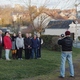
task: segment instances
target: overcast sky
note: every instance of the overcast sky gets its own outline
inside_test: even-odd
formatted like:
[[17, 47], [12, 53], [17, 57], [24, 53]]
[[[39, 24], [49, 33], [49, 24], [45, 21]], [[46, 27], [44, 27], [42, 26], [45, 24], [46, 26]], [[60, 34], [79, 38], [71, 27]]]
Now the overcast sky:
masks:
[[[32, 5], [36, 5], [38, 7], [44, 4], [45, 1], [46, 1], [45, 5], [49, 8], [54, 8], [63, 9], [76, 8], [74, 7], [75, 3], [75, 1], [78, 1], [76, 3], [80, 3], [80, 0], [36, 0], [31, 0]], [[28, 4], [30, 0], [0, 0], [0, 5], [4, 5], [9, 4], [13, 6], [15, 5], [13, 4], [19, 4], [24, 5]], [[79, 4], [78, 8], [80, 6]]]

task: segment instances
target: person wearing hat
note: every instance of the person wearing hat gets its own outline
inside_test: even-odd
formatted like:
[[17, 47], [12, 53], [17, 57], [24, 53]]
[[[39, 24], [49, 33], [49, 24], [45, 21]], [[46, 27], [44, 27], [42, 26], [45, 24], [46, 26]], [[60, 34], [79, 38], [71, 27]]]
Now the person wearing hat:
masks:
[[10, 60], [9, 55], [10, 51], [12, 47], [12, 42], [11, 41], [10, 34], [7, 30], [7, 32], [5, 32], [5, 35], [3, 39], [4, 43], [5, 54], [6, 60]]
[[68, 60], [70, 72], [70, 77], [74, 77], [74, 70], [72, 58], [72, 51], [73, 41], [70, 36], [70, 31], [66, 31], [65, 33], [65, 37], [61, 39], [58, 40], [58, 44], [62, 46], [62, 50], [61, 53], [62, 51], [61, 58], [61, 63], [60, 72], [60, 76], [58, 77], [63, 78], [65, 77], [65, 64], [66, 60]]

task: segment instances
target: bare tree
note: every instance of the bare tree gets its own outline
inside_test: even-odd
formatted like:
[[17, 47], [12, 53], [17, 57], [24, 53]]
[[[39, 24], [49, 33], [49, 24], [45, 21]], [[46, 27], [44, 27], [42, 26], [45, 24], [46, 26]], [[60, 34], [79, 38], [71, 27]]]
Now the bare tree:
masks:
[[[34, 31], [42, 32], [43, 30], [44, 29], [45, 29], [43, 25], [45, 23], [49, 21], [50, 21], [51, 18], [47, 15], [44, 15], [45, 14], [45, 8], [48, 6], [45, 4], [49, 3], [50, 0], [45, 0], [43, 5], [38, 8], [34, 6], [34, 9], [31, 4], [31, 0], [28, 0], [28, 2], [27, 6], [29, 11], [30, 21], [31, 27], [32, 27]], [[55, 10], [56, 8], [56, 7], [63, 1], [58, 0], [58, 2], [54, 8]], [[35, 19], [37, 20], [37, 24], [34, 23]], [[51, 15], [53, 16], [52, 12]], [[68, 4], [68, 1], [67, 2]], [[65, 7], [65, 6], [64, 5], [64, 7]], [[50, 12], [49, 13], [50, 15]], [[60, 17], [60, 16], [59, 15], [59, 17]], [[43, 13], [44, 13], [44, 14], [43, 14]]]
[[[42, 12], [43, 14], [46, 7], [46, 5], [49, 1], [50, 0], [45, 0], [43, 4], [38, 8], [36, 7], [38, 6], [34, 6], [33, 7], [32, 2], [31, 0], [28, 0], [28, 4], [24, 3], [28, 6], [27, 7], [29, 14], [30, 18], [29, 16], [30, 24], [30, 25], [33, 29], [33, 31], [37, 31], [42, 32], [42, 27], [43, 23], [48, 16], [46, 16], [42, 15]], [[37, 24], [34, 23], [35, 19], [37, 19]], [[40, 29], [40, 30], [39, 31], [39, 29]]]
[[[47, 23], [48, 21], [50, 21], [50, 17], [48, 15], [44, 15], [45, 14], [45, 11], [48, 3], [50, 2], [50, 0], [44, 0], [44, 3], [42, 5], [40, 5], [40, 7], [34, 6], [34, 5], [32, 5], [32, 0], [20, 0], [21, 3], [23, 2], [25, 4], [26, 7], [26, 14], [30, 14], [28, 15], [28, 19], [25, 19], [25, 20], [29, 20], [25, 22], [28, 22], [29, 24], [28, 25], [30, 25], [32, 27], [33, 31], [39, 31], [39, 32], [42, 32], [44, 28], [44, 25], [43, 24]], [[55, 12], [55, 10], [57, 8], [57, 6], [63, 2], [61, 0], [58, 0], [57, 4], [56, 5], [55, 7], [53, 7], [53, 10], [52, 11], [51, 10], [47, 12], [54, 18], [55, 17], [54, 14], [56, 14], [57, 12]], [[66, 4], [68, 4], [69, 3], [69, 0], [67, 0]], [[35, 24], [35, 20], [37, 20], [37, 24]], [[8, 0], [11, 1], [12, 4], [12, 0]], [[62, 6], [66, 7], [65, 5]], [[58, 17], [61, 17], [61, 16], [58, 16]], [[53, 12], [55, 13], [53, 14]], [[54, 6], [54, 5], [53, 5]], [[68, 6], [67, 7], [68, 7]], [[62, 7], [63, 8], [63, 7]], [[56, 16], [57, 17], [57, 16]]]

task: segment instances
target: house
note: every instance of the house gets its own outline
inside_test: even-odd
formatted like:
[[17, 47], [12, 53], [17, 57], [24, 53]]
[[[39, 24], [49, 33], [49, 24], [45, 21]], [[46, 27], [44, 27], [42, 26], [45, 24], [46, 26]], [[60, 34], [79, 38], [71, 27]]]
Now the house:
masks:
[[69, 25], [70, 27], [69, 26], [69, 31], [72, 33], [74, 33], [74, 39], [77, 40], [80, 35], [80, 22], [79, 24], [76, 20], [75, 24], [73, 23]]
[[44, 35], [59, 35], [63, 33], [67, 30], [68, 30], [70, 26], [69, 25], [74, 21], [70, 20], [57, 20], [55, 21], [50, 21], [49, 24], [48, 24], [46, 29], [45, 30]]
[[17, 21], [17, 20], [22, 18], [23, 17], [23, 13], [18, 12], [14, 12], [13, 11], [12, 16], [14, 22]]
[[43, 35], [57, 35], [58, 36], [65, 33], [66, 30], [69, 30], [73, 35], [74, 39], [77, 39], [78, 36], [80, 36], [80, 24], [77, 23], [77, 24], [72, 20], [57, 20], [55, 21], [50, 21], [48, 25], [46, 26], [48, 26], [43, 33]]

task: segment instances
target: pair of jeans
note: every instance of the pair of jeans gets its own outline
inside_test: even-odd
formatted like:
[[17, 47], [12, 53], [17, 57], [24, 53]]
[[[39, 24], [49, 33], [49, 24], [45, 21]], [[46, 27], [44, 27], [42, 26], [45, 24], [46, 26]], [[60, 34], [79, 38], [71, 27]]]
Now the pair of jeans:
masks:
[[67, 59], [68, 61], [70, 73], [70, 76], [74, 76], [74, 70], [72, 58], [72, 52], [70, 51], [71, 52], [66, 51], [68, 52], [62, 52], [61, 57], [61, 62], [60, 75], [63, 77], [65, 77], [65, 63]]
[[37, 48], [32, 48], [32, 57], [33, 59], [35, 54], [35, 58], [36, 60], [38, 55], [37, 52]]
[[5, 49], [5, 56], [6, 60], [9, 60], [9, 57], [10, 49]]

